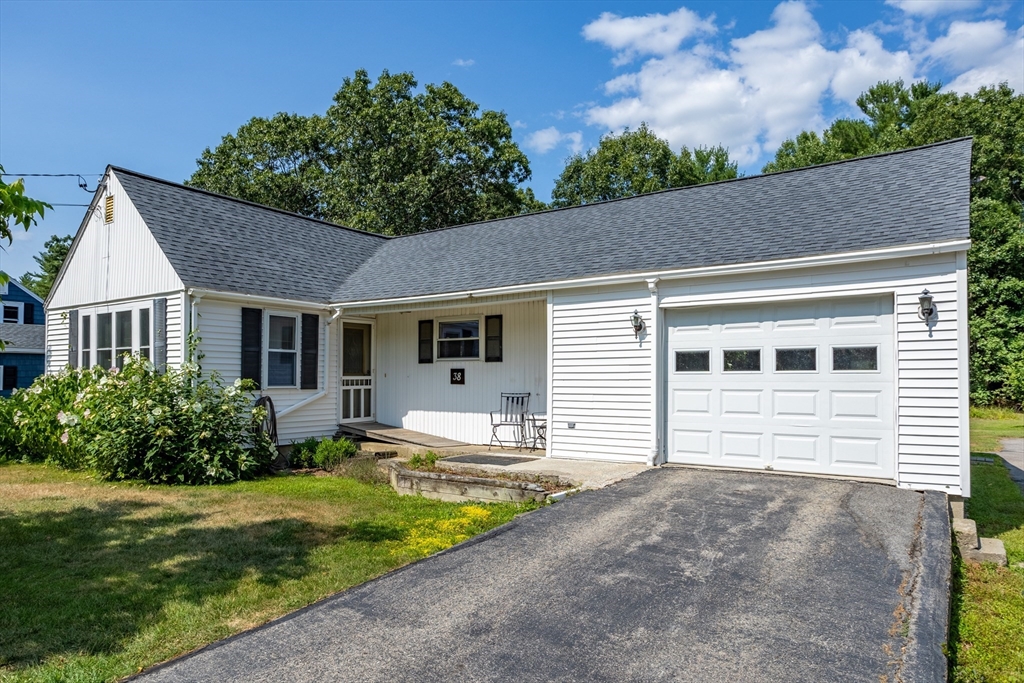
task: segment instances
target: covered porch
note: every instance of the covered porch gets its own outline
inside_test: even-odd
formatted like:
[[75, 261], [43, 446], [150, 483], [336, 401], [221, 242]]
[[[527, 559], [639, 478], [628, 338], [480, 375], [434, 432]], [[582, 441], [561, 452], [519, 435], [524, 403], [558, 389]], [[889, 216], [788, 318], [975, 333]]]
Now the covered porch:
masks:
[[[490, 444], [494, 434], [490, 412], [502, 410], [502, 393], [523, 394], [528, 418], [527, 441], [534, 445], [537, 424], [544, 424], [548, 410], [548, 329], [546, 293], [504, 298], [500, 300], [463, 300], [344, 309], [341, 316], [340, 381], [338, 385], [338, 432], [381, 441], [441, 448]], [[497, 435], [505, 446], [522, 439], [513, 426], [501, 426]]]

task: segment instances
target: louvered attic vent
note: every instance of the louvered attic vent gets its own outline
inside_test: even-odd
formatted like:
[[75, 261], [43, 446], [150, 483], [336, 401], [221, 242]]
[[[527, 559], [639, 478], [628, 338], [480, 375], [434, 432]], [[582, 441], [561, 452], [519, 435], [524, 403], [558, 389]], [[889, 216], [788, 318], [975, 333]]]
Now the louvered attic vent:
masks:
[[105, 197], [104, 222], [107, 223], [112, 223], [114, 216], [114, 199], [113, 195], [109, 195]]

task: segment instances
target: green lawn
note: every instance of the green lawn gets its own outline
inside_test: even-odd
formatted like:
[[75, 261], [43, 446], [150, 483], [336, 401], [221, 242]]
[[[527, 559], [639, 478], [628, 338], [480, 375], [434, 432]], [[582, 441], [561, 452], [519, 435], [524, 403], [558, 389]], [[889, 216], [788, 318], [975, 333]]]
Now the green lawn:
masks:
[[[1013, 566], [1024, 561], [1024, 496], [1017, 485], [1011, 480], [1005, 467], [998, 461], [994, 464], [977, 464], [972, 466], [972, 496], [967, 503], [967, 516], [977, 522], [979, 535], [1000, 538], [1006, 546], [1010, 568], [1001, 568], [990, 565], [971, 565], [956, 559], [954, 565], [952, 680], [960, 683], [988, 681], [1024, 681], [1024, 569]], [[997, 450], [998, 437], [1019, 436], [1024, 430], [1024, 415], [1006, 412], [972, 410], [971, 431], [972, 450], [978, 453]]]
[[442, 549], [505, 522], [527, 508], [510, 504], [461, 505], [396, 495], [389, 487], [340, 477], [287, 476], [214, 487], [174, 487], [102, 483], [80, 473], [71, 473], [39, 465], [0, 465], [0, 679], [18, 681], [108, 681], [256, 625]]

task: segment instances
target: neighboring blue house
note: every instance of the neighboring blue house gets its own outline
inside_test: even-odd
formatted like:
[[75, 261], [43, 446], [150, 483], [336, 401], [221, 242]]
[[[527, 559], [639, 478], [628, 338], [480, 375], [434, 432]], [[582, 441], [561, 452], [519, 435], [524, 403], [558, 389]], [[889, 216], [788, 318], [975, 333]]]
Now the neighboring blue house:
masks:
[[2, 310], [0, 321], [0, 341], [4, 342], [5, 348], [0, 354], [0, 396], [9, 397], [14, 389], [27, 387], [44, 372], [45, 360], [45, 313], [42, 299], [17, 282], [12, 281], [5, 285], [0, 285], [0, 306]]

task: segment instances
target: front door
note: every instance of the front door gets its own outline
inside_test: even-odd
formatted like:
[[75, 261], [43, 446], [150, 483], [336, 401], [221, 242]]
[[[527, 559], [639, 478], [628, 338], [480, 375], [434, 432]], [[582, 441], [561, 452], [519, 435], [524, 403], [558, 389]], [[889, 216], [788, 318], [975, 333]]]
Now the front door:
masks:
[[373, 372], [371, 355], [372, 351], [372, 324], [343, 322], [342, 356], [341, 422], [373, 421], [374, 417]]

